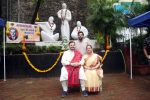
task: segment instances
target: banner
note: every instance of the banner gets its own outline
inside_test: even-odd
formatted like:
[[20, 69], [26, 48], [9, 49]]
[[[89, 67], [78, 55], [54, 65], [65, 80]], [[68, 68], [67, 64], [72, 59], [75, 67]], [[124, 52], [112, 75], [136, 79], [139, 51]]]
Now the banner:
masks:
[[7, 22], [6, 27], [6, 43], [21, 43], [24, 39], [24, 42], [28, 43], [32, 43], [35, 42], [40, 41], [40, 30], [38, 25], [27, 24], [23, 23], [11, 22]]

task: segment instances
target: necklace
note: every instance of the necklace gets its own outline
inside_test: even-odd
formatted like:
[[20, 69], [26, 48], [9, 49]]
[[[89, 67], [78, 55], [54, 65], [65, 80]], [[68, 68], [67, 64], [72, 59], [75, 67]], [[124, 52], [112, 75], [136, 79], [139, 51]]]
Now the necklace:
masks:
[[79, 27], [77, 27], [77, 31], [78, 33], [81, 29], [81, 26]]
[[52, 29], [54, 25], [54, 23], [51, 23], [49, 22], [50, 29], [52, 30]]

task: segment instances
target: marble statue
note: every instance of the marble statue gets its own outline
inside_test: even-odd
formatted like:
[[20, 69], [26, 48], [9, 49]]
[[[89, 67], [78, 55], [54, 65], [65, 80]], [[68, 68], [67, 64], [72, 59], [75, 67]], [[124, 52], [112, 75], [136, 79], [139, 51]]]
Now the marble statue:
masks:
[[56, 29], [56, 24], [52, 21], [54, 21], [54, 19], [51, 15], [48, 20], [48, 22], [36, 22], [36, 24], [38, 24], [42, 30], [41, 33], [42, 42], [43, 41], [57, 41], [59, 38], [59, 33], [54, 34], [54, 30]]
[[71, 19], [72, 18], [71, 13], [67, 8], [67, 7], [66, 3], [63, 3], [62, 5], [62, 9], [57, 12], [57, 15], [60, 20], [61, 18], [61, 29], [62, 41], [66, 40], [67, 41], [71, 40], [70, 39], [70, 31], [69, 22]]
[[77, 25], [73, 30], [71, 34], [71, 37], [74, 39], [78, 39], [78, 32], [81, 31], [84, 33], [84, 37], [87, 37], [88, 35], [88, 31], [86, 27], [82, 26], [81, 22], [79, 21], [77, 21]]

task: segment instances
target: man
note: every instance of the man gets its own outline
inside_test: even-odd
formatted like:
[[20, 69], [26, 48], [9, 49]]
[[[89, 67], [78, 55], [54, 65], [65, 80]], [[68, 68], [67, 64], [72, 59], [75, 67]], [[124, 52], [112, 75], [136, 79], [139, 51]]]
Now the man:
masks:
[[10, 40], [16, 40], [18, 37], [18, 33], [16, 29], [17, 28], [10, 28], [10, 35], [8, 36]]
[[70, 31], [69, 22], [72, 18], [70, 10], [67, 9], [67, 7], [66, 3], [63, 3], [62, 5], [62, 9], [57, 12], [57, 15], [60, 20], [61, 18], [61, 33], [63, 42], [64, 40], [68, 40], [66, 41], [68, 42], [70, 38]]
[[144, 47], [143, 48], [144, 54], [148, 60], [149, 66], [150, 64], [150, 36], [148, 37], [144, 40]]
[[78, 34], [78, 40], [76, 42], [76, 49], [80, 51], [82, 55], [86, 54], [86, 47], [89, 43], [90, 45], [90, 40], [88, 38], [84, 38], [84, 33], [81, 31], [79, 31]]
[[62, 97], [64, 97], [68, 95], [67, 90], [68, 92], [68, 84], [71, 88], [72, 87], [76, 86], [81, 85], [81, 89], [83, 94], [83, 96], [88, 96], [88, 95], [85, 90], [85, 82], [86, 78], [83, 67], [80, 65], [83, 65], [82, 55], [79, 51], [75, 50], [75, 43], [74, 41], [70, 41], [69, 44], [69, 50], [65, 51], [62, 57], [61, 62], [63, 66], [61, 70], [60, 81], [62, 85], [63, 90], [62, 95]]
[[82, 25], [80, 21], [77, 21], [77, 25], [73, 30], [71, 34], [71, 37], [74, 39], [78, 39], [78, 32], [81, 31], [84, 33], [84, 37], [87, 37], [88, 35], [88, 31], [86, 27]]

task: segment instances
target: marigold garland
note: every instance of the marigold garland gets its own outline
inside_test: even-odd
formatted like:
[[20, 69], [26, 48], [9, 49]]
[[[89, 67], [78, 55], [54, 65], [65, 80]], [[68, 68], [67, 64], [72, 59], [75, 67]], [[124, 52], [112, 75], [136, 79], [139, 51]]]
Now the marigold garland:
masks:
[[106, 50], [106, 51], [102, 59], [102, 63], [104, 61], [109, 51], [110, 50]]
[[[36, 71], [42, 73], [48, 72], [52, 70], [56, 65], [61, 57], [63, 53], [64, 52], [60, 52], [58, 57], [56, 61], [52, 66], [45, 70], [41, 70], [37, 68], [32, 64], [27, 55], [25, 51], [22, 52], [25, 57], [26, 60], [31, 67]], [[109, 51], [110, 50], [106, 50], [106, 51], [102, 59], [102, 63], [104, 61]], [[25, 46], [25, 43], [24, 41], [22, 46], [26, 47]]]
[[[55, 67], [63, 53], [64, 52], [60, 52], [60, 53], [56, 61], [52, 66], [45, 70], [41, 70], [37, 68], [32, 64], [27, 55], [26, 52], [23, 52], [23, 56], [24, 55], [26, 60], [31, 67], [36, 71], [42, 73], [49, 72], [50, 71]], [[109, 51], [110, 50], [106, 50], [106, 51], [102, 59], [102, 63], [104, 61]]]
[[60, 52], [58, 57], [56, 61], [52, 66], [45, 70], [41, 70], [35, 67], [30, 61], [26, 53], [27, 52], [23, 52], [23, 56], [24, 55], [26, 60], [31, 67], [36, 71], [42, 73], [44, 73], [52, 70], [56, 65], [61, 57], [63, 53], [64, 52]]

